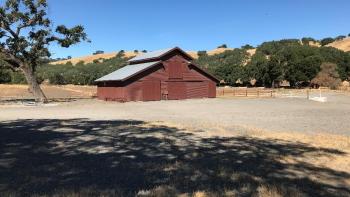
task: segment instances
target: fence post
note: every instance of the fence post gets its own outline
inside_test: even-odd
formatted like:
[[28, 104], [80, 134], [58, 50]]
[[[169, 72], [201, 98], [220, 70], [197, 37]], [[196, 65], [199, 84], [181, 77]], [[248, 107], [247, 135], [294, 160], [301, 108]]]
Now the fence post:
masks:
[[248, 97], [248, 89], [246, 87], [246, 97]]
[[257, 90], [257, 97], [259, 97], [259, 90]]
[[233, 96], [235, 96], [235, 89], [233, 89]]
[[307, 89], [307, 98], [309, 101], [309, 89]]
[[271, 90], [271, 99], [273, 96], [273, 90]]

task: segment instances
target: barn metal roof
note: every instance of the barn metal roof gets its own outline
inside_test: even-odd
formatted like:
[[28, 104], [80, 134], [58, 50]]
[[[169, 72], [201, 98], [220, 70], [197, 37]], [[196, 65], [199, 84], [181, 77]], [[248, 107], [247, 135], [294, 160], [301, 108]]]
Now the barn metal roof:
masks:
[[128, 65], [119, 69], [115, 71], [96, 80], [95, 81], [95, 82], [110, 81], [115, 81], [124, 80], [134, 75], [139, 73], [144, 70], [153, 66], [161, 62], [162, 61], [154, 61], [156, 62], [151, 62], [138, 64]]
[[146, 59], [150, 59], [159, 57], [174, 49], [175, 48], [169, 48], [165, 49], [153, 51], [139, 55], [129, 60], [129, 62], [137, 61]]

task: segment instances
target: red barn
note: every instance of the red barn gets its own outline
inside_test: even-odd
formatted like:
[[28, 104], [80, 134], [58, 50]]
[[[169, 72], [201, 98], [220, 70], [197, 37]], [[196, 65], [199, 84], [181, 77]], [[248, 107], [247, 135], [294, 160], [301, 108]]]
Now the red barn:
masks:
[[96, 80], [97, 86], [97, 95], [99, 99], [125, 102], [128, 101], [146, 101], [169, 100], [175, 100], [195, 98], [216, 98], [216, 85], [219, 81], [213, 76], [203, 70], [191, 62], [193, 58], [181, 49], [177, 47], [170, 49], [155, 51], [136, 56], [128, 61], [128, 65]]

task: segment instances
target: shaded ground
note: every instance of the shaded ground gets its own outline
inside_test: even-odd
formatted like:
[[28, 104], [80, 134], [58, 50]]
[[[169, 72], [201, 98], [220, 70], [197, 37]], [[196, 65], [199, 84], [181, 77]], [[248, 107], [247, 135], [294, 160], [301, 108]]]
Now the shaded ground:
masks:
[[[339, 156], [345, 156], [347, 153], [334, 149], [316, 148], [306, 144], [280, 140], [264, 140], [247, 136], [223, 137], [200, 137], [194, 133], [183, 132], [178, 128], [159, 125], [151, 125], [140, 121], [124, 120], [102, 121], [82, 119], [27, 119], [6, 121], [0, 122], [0, 196], [15, 194], [21, 196], [27, 196], [31, 194], [48, 194], [77, 192], [90, 189], [95, 194], [101, 194], [121, 196], [134, 196], [138, 193], [146, 194], [153, 189], [160, 186], [171, 188], [166, 194], [170, 196], [176, 193], [192, 193], [196, 191], [206, 191], [222, 195], [226, 192], [229, 195], [250, 196], [256, 193], [260, 185], [275, 186], [282, 195], [291, 196], [296, 193], [300, 196], [350, 196], [350, 173], [319, 166], [302, 160], [312, 155], [316, 158]], [[292, 162], [283, 162], [284, 157], [297, 158]]]

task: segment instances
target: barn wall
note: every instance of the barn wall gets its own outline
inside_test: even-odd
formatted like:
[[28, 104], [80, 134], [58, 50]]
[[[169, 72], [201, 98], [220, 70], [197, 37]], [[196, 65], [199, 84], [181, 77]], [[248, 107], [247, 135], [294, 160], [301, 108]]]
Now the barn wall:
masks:
[[125, 101], [125, 88], [123, 87], [105, 87], [100, 85], [97, 89], [97, 95], [98, 99], [104, 100], [119, 101]]
[[200, 81], [196, 82], [186, 82], [186, 98], [205, 98], [209, 96], [208, 93], [208, 83], [205, 81]]

